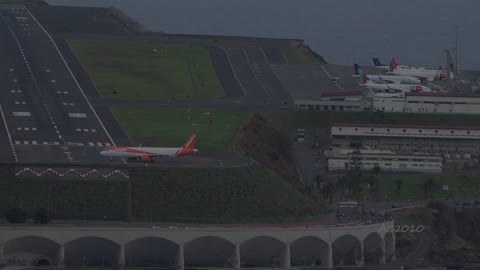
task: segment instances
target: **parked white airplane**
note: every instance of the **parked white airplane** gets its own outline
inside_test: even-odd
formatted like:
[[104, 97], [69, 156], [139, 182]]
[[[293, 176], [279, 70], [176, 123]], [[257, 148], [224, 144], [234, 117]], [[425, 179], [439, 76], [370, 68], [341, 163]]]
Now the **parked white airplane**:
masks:
[[[367, 75], [368, 79], [376, 83], [380, 83], [409, 84], [421, 84], [422, 82], [419, 78], [411, 76], [402, 76], [382, 75]], [[355, 73], [356, 75], [354, 76], [363, 77], [364, 72], [360, 67], [358, 64], [354, 64]]]
[[429, 88], [425, 86], [419, 85], [398, 84], [376, 83], [375, 83], [370, 80], [369, 79], [365, 73], [363, 73], [363, 83], [359, 85], [368, 87], [374, 91], [375, 92], [391, 93], [406, 92], [430, 92], [433, 91]]
[[182, 147], [173, 148], [157, 147], [109, 147], [100, 152], [100, 155], [112, 158], [113, 157], [118, 157], [127, 158], [133, 160], [140, 160], [146, 162], [153, 162], [153, 158], [162, 156], [173, 157], [184, 156], [189, 154], [199, 152], [195, 149], [195, 145], [197, 138], [197, 134], [192, 134]]
[[[397, 62], [393, 57], [390, 63], [390, 69], [389, 74], [405, 76], [411, 76], [420, 78], [426, 80], [430, 82], [438, 80], [442, 80], [446, 79], [448, 73], [444, 70], [432, 70], [421, 68], [398, 68], [398, 66]], [[454, 77], [453, 73], [451, 73], [449, 78], [453, 79]]]
[[[373, 57], [372, 58], [373, 62], [375, 67], [380, 68], [386, 69], [386, 70], [390, 71], [390, 64], [387, 65], [380, 62], [379, 58]], [[402, 65], [398, 65], [398, 62], [397, 64], [397, 68], [404, 69], [425, 69], [423, 68], [419, 68], [408, 66]], [[391, 60], [396, 61], [393, 57]]]

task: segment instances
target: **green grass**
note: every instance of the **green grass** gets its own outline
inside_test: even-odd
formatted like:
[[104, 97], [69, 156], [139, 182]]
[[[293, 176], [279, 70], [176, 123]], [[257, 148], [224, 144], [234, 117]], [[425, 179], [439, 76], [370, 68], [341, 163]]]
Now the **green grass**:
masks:
[[[389, 174], [385, 175], [380, 175], [379, 181], [380, 185], [379, 194], [382, 194], [380, 199], [385, 199], [385, 194], [387, 199], [424, 199], [424, 192], [422, 187], [422, 183], [429, 178], [433, 178], [435, 182], [435, 186], [432, 192], [432, 198], [449, 198], [450, 192], [442, 190], [442, 185], [448, 185], [451, 192], [451, 196], [460, 197], [475, 197], [476, 190], [480, 191], [480, 182], [479, 175], [464, 176], [460, 175], [443, 175], [421, 174], [400, 174], [392, 175]], [[400, 198], [396, 193], [395, 181], [398, 179], [403, 179], [403, 184], [401, 189]]]
[[[188, 45], [159, 43], [155, 42], [151, 43], [136, 41], [81, 40], [69, 39], [68, 43], [72, 48], [83, 67], [87, 70], [100, 95], [105, 98], [128, 99], [173, 99], [207, 98], [216, 98], [223, 95], [223, 89], [218, 81], [207, 49]], [[155, 54], [152, 49], [158, 49]]]
[[2, 199], [0, 201], [0, 214], [5, 213], [9, 209], [15, 207], [23, 208], [29, 216], [32, 216], [33, 212], [39, 208], [48, 208], [52, 217], [59, 219], [83, 219], [85, 214], [85, 204], [87, 212], [87, 219], [103, 219], [104, 215], [109, 219], [125, 219], [127, 216], [127, 182], [95, 181], [63, 180], [55, 181], [45, 178], [23, 179], [15, 178], [12, 171], [2, 168], [0, 171], [0, 195]]
[[285, 45], [281, 46], [275, 46], [281, 50], [287, 64], [317, 64], [321, 63], [313, 54], [310, 50], [305, 47], [300, 47], [289, 45]]
[[[138, 221], [155, 221], [225, 223], [260, 222], [258, 223], [279, 222], [286, 218], [290, 221], [299, 221], [320, 220], [326, 218], [323, 214], [324, 207], [322, 199], [316, 194], [308, 195], [301, 192], [293, 185], [270, 170], [258, 167], [229, 169], [136, 169], [131, 171], [132, 217]], [[23, 208], [30, 218], [38, 208], [48, 208], [53, 220], [64, 219], [84, 220], [86, 204], [87, 220], [103, 220], [104, 215], [110, 220], [126, 220], [128, 215], [128, 182], [103, 181], [54, 180], [46, 178], [22, 179], [15, 177], [11, 169], [0, 168], [0, 197], [0, 215], [13, 207]]]
[[[159, 146], [172, 147], [182, 145], [193, 131], [198, 134], [198, 138], [196, 147], [203, 151], [217, 151], [230, 150], [231, 143], [248, 119], [255, 111], [250, 111], [218, 109], [191, 108], [190, 115], [190, 120], [188, 120], [187, 115], [188, 108], [166, 108], [144, 107], [111, 107], [110, 109], [133, 144], [143, 144], [147, 146]], [[263, 112], [269, 118], [277, 117], [276, 113], [270, 112]]]
[[163, 221], [208, 222], [230, 223], [249, 222], [279, 222], [287, 218], [291, 221], [313, 219], [320, 216], [324, 208], [319, 197], [302, 194], [287, 181], [267, 169], [255, 167], [228, 169], [192, 169], [176, 170], [172, 169], [132, 171], [134, 204], [132, 209], [137, 220], [147, 220], [152, 216]]

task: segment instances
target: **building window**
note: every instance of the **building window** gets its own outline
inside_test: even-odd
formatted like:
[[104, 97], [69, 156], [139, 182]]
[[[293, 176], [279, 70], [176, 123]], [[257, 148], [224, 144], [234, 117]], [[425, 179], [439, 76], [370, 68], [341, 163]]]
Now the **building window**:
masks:
[[435, 130], [435, 133], [438, 133], [438, 130]]
[[356, 131], [358, 131], [358, 128], [353, 129]]
[[454, 132], [455, 131], [451, 131], [452, 135]]
[[467, 131], [467, 134], [470, 134], [470, 131]]
[[406, 132], [405, 128], [404, 130], [403, 128], [403, 132]]
[[388, 133], [390, 130], [391, 129], [387, 129]]
[[372, 131], [374, 131], [373, 127], [371, 130]]
[[341, 129], [343, 128], [338, 128], [339, 131], [343, 130]]
[[422, 131], [423, 130], [419, 130], [420, 134]]

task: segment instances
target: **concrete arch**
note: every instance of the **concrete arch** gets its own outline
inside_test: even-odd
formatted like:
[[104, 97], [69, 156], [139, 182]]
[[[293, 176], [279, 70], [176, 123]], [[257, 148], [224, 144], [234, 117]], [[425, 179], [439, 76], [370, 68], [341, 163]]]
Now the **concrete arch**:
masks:
[[328, 243], [317, 237], [311, 236], [305, 236], [296, 240], [290, 244], [291, 262], [291, 266], [306, 266], [304, 267], [313, 266], [327, 266], [328, 247]]
[[48, 259], [51, 263], [57, 259], [59, 250], [60, 244], [54, 241], [47, 238], [36, 236], [23, 236], [25, 237], [14, 238], [4, 244], [4, 256], [8, 258], [12, 256], [16, 258], [16, 260], [20, 260], [29, 265], [34, 265], [36, 261], [40, 258]]
[[356, 265], [361, 256], [361, 243], [359, 239], [349, 234], [337, 238], [332, 244], [332, 248], [333, 264], [336, 265]]
[[382, 247], [383, 238], [382, 238], [378, 233], [375, 232], [371, 233], [365, 238], [363, 242], [364, 250], [364, 263], [368, 264], [379, 263], [381, 258], [383, 254]]
[[385, 253], [386, 257], [389, 261], [394, 260], [395, 260], [395, 232], [390, 232], [386, 234], [384, 238], [385, 244]]
[[267, 236], [258, 236], [248, 240], [244, 242], [240, 245], [240, 255], [242, 267], [280, 267], [285, 260], [285, 251], [286, 245], [281, 241], [275, 238]]
[[177, 253], [178, 255], [179, 245], [169, 240], [158, 237], [144, 237], [132, 241], [125, 244], [125, 262], [127, 267], [169, 267], [175, 264]]
[[234, 250], [235, 246], [230, 242], [224, 239], [219, 237], [210, 236], [207, 236], [194, 239], [185, 244], [184, 245], [184, 257], [185, 267], [193, 266], [212, 267], [224, 267], [229, 261], [232, 262], [232, 258], [234, 254]]
[[116, 265], [116, 259], [118, 258], [119, 248], [118, 244], [108, 239], [97, 237], [81, 237], [83, 238], [78, 238], [69, 242], [64, 245], [65, 253], [65, 263], [66, 267], [107, 267]]

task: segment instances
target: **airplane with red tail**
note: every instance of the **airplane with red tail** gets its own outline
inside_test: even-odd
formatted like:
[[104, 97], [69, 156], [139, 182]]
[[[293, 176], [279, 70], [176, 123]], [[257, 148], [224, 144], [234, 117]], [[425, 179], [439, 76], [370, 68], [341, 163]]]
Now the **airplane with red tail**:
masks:
[[111, 158], [115, 157], [126, 158], [130, 160], [138, 160], [146, 162], [153, 162], [153, 159], [157, 157], [176, 157], [183, 156], [198, 152], [198, 149], [195, 149], [195, 145], [197, 138], [197, 134], [192, 134], [190, 138], [186, 141], [184, 145], [180, 147], [140, 147], [108, 147], [101, 151], [99, 155]]

